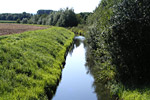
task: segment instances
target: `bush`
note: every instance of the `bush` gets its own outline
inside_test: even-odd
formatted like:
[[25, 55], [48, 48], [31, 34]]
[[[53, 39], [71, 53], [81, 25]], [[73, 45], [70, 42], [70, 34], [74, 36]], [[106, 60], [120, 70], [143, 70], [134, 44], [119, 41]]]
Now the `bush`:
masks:
[[87, 37], [87, 41], [89, 46], [88, 48], [87, 57], [89, 68], [95, 79], [96, 91], [98, 95], [100, 94], [98, 90], [100, 84], [109, 89], [111, 94], [118, 96], [120, 100], [121, 99], [127, 100], [132, 99], [141, 100], [147, 100], [149, 97], [149, 88], [150, 66], [149, 68], [150, 62], [149, 58], [150, 54], [150, 33], [149, 35], [150, 27], [150, 0], [101, 0], [101, 2], [92, 15], [88, 18], [89, 28], [89, 32], [86, 37]]
[[20, 23], [20, 19], [16, 19], [18, 20], [15, 22]]
[[28, 19], [27, 18], [23, 18], [22, 22], [23, 24], [27, 24], [28, 23]]
[[112, 33], [109, 37], [108, 41], [110, 46], [109, 47], [109, 51], [110, 51], [113, 58], [113, 62], [117, 67], [117, 71], [119, 72], [119, 76], [122, 81], [128, 83], [126, 82], [133, 83], [139, 83], [144, 82], [149, 80], [146, 80], [150, 77], [150, 73], [149, 75], [150, 69], [149, 67], [150, 63], [150, 58], [149, 60], [150, 54], [150, 33], [149, 35], [150, 29], [150, 10], [149, 12], [150, 6], [150, 1], [148, 0], [124, 0], [124, 1], [117, 6], [116, 6], [114, 11], [114, 15], [111, 19], [111, 24], [113, 25], [112, 29]]

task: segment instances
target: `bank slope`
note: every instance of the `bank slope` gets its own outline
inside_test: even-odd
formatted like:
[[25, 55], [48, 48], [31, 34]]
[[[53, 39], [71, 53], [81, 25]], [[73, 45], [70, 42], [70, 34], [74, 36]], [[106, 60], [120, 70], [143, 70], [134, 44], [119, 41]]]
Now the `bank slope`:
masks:
[[67, 48], [71, 43], [73, 39], [74, 35], [73, 33], [66, 29], [58, 27], [53, 27], [47, 29], [41, 30], [31, 31], [13, 35], [5, 36], [0, 36], [0, 100], [46, 100], [52, 96], [60, 78], [61, 72], [62, 63], [65, 61], [65, 55]]

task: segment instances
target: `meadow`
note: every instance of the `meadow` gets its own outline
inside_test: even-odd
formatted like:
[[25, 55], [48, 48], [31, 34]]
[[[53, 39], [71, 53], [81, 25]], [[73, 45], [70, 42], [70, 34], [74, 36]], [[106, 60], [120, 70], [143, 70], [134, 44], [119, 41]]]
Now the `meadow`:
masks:
[[0, 23], [16, 23], [16, 21], [8, 20], [0, 20]]
[[47, 100], [51, 98], [55, 92], [56, 87], [59, 82], [63, 65], [65, 61], [65, 56], [67, 49], [70, 45], [72, 42], [74, 35], [75, 34], [66, 29], [58, 27], [53, 27], [49, 28], [40, 30], [28, 31], [18, 34], [6, 35], [0, 36], [0, 90], [0, 100]]

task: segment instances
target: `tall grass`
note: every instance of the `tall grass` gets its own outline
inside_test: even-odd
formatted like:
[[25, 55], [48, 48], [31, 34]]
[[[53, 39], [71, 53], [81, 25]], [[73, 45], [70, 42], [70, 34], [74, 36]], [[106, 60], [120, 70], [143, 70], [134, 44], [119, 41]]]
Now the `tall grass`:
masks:
[[51, 97], [54, 93], [56, 87], [60, 78], [61, 72], [62, 67], [63, 67], [62, 63], [66, 60], [65, 59], [64, 57], [68, 46], [69, 46], [73, 39], [74, 35], [73, 33], [63, 28], [55, 27], [54, 27], [42, 30], [30, 31], [19, 34], [12, 35], [6, 36], [0, 36], [0, 100], [46, 100]]
[[121, 98], [123, 98], [123, 100], [150, 100], [150, 94], [149, 96], [150, 92], [150, 89], [146, 87], [147, 88], [143, 89], [129, 90], [123, 91]]

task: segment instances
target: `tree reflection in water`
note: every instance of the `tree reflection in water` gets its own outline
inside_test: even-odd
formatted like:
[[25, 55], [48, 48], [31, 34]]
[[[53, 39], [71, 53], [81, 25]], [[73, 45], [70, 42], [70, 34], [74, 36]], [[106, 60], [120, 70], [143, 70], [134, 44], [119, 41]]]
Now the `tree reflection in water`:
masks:
[[71, 46], [69, 50], [69, 54], [72, 55], [74, 48], [75, 48], [79, 47], [81, 43], [83, 43], [85, 50], [86, 48], [85, 38], [82, 36], [77, 36], [79, 37], [75, 37]]
[[105, 84], [106, 86], [106, 84], [102, 82], [99, 78], [100, 76], [99, 77], [100, 74], [99, 73], [101, 68], [100, 67], [98, 63], [94, 63], [96, 62], [96, 60], [94, 56], [88, 47], [89, 46], [86, 46], [87, 50], [86, 48], [86, 66], [88, 70], [88, 74], [89, 73], [94, 77], [94, 81], [93, 85], [95, 89], [95, 92], [97, 95], [98, 100], [117, 100], [115, 97], [111, 96], [110, 91], [106, 88]]
[[98, 77], [99, 74], [96, 73], [98, 73], [100, 68], [99, 67], [99, 66], [94, 63], [94, 59], [95, 60], [93, 55], [91, 53], [90, 49], [88, 48], [88, 44], [86, 43], [85, 38], [81, 36], [82, 37], [76, 37], [74, 38], [74, 42], [71, 47], [69, 52], [70, 54], [71, 55], [74, 49], [75, 48], [79, 47], [82, 42], [84, 45], [84, 47], [86, 51], [86, 66], [88, 71], [87, 73], [92, 75], [93, 76], [95, 81], [94, 80], [93, 87], [95, 88], [95, 92], [97, 95], [98, 100], [114, 100], [116, 99], [112, 97], [109, 90], [105, 88], [105, 84], [104, 84], [99, 80], [98, 79], [99, 75]]

